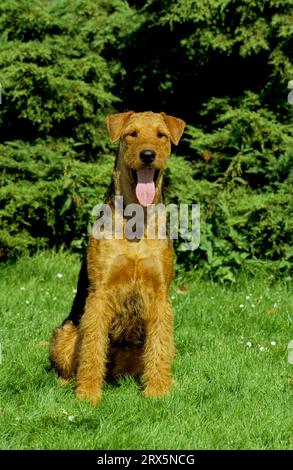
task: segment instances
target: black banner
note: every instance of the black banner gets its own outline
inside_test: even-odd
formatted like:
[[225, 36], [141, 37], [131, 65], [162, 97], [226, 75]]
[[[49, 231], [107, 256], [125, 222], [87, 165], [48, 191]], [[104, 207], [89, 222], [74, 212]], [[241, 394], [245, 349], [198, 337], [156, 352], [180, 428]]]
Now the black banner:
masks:
[[9, 468], [14, 465], [18, 468], [25, 467], [26, 465], [40, 467], [51, 465], [64, 468], [70, 467], [93, 468], [97, 469], [104, 467], [125, 469], [144, 468], [145, 466], [162, 467], [174, 465], [185, 467], [193, 467], [201, 469], [210, 468], [217, 470], [220, 465], [235, 467], [235, 465], [266, 464], [271, 465], [275, 464], [280, 468], [280, 464], [293, 465], [293, 453], [289, 451], [195, 451], [192, 450], [188, 451], [163, 451], [129, 451], [125, 450], [117, 451], [98, 451], [0, 451], [0, 464], [2, 469]]

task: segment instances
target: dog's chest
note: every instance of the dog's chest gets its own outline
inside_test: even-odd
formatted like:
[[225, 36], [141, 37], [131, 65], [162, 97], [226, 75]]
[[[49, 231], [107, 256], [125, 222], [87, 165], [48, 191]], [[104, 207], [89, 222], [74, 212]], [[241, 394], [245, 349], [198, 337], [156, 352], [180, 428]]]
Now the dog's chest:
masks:
[[126, 345], [138, 345], [143, 343], [145, 336], [145, 322], [143, 316], [143, 303], [142, 299], [138, 293], [129, 294], [116, 312], [111, 324], [109, 337], [111, 341], [115, 343], [120, 343]]
[[115, 240], [112, 244], [108, 241], [103, 241], [103, 247], [102, 251], [104, 255], [103, 260], [105, 264], [99, 266], [99, 272], [102, 282], [118, 287], [118, 285], [125, 286], [136, 285], [140, 284], [140, 288], [151, 278], [153, 282], [160, 283], [159, 277], [161, 277], [164, 271], [164, 265], [165, 255], [168, 245], [165, 240], [161, 241], [154, 240], [148, 241], [143, 240], [133, 243], [123, 240]]

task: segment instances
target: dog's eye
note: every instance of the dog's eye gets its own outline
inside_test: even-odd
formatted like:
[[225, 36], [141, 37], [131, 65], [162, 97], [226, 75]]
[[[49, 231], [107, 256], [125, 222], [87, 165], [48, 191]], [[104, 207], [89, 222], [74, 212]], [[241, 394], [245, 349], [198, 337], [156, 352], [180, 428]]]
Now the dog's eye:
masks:
[[168, 137], [166, 135], [166, 134], [163, 133], [159, 131], [157, 133], [157, 137], [160, 138]]
[[126, 135], [133, 137], [137, 137], [137, 131], [136, 132], [135, 130], [130, 132]]

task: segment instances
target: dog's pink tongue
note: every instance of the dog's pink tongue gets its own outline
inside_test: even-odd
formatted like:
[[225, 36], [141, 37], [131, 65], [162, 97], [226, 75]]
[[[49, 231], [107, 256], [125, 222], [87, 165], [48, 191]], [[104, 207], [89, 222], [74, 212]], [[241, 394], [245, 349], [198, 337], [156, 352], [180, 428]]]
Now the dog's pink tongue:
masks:
[[154, 169], [144, 168], [137, 170], [137, 176], [136, 195], [139, 201], [142, 206], [146, 206], [151, 205], [155, 196]]

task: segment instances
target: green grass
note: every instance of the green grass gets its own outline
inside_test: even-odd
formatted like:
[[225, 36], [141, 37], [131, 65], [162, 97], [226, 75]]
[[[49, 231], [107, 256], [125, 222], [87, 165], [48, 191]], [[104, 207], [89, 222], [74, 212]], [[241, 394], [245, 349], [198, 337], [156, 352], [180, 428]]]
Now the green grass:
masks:
[[[267, 277], [259, 275], [254, 279], [243, 276], [240, 284], [232, 287], [225, 287], [196, 279], [184, 290], [174, 284], [171, 292], [175, 313], [175, 332], [177, 351], [173, 372], [177, 382], [170, 397], [158, 401], [142, 398], [134, 379], [121, 379], [119, 386], [105, 385], [101, 405], [97, 408], [76, 400], [73, 393], [74, 385], [61, 386], [55, 374], [48, 366], [48, 341], [53, 327], [60, 323], [68, 313], [73, 296], [79, 265], [77, 257], [67, 254], [43, 253], [33, 258], [23, 258], [15, 264], [3, 265], [0, 269], [0, 340], [3, 352], [0, 368], [0, 448], [8, 449], [293, 449], [293, 367], [287, 363], [287, 344], [293, 337], [292, 318], [293, 296], [285, 284], [275, 283]], [[63, 278], [57, 278], [57, 273], [63, 273]]]

